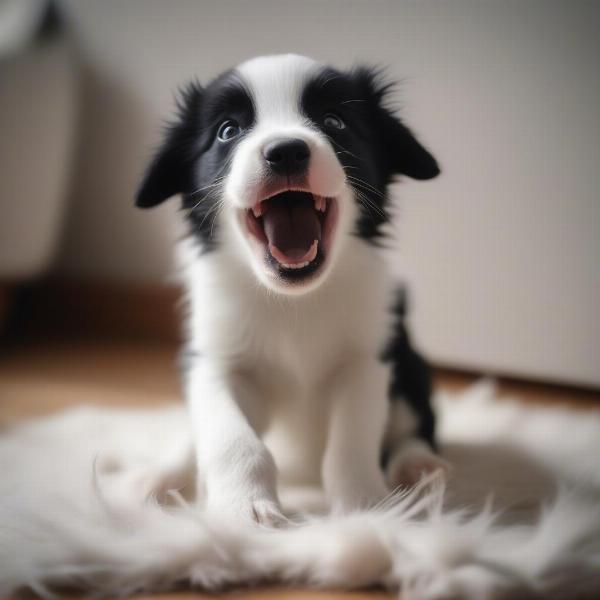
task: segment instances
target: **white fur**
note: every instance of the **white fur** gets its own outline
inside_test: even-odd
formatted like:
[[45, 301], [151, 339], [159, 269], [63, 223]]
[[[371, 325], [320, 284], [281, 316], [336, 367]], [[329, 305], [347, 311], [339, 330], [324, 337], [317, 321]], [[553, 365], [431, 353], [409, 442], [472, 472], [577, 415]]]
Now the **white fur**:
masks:
[[[461, 397], [440, 397], [442, 452], [453, 460], [455, 469], [446, 492], [439, 480], [426, 482], [406, 496], [397, 496], [379, 508], [351, 514], [314, 517], [276, 529], [216, 518], [194, 507], [193, 466], [184, 459], [192, 437], [186, 412], [180, 407], [149, 410], [76, 409], [13, 429], [0, 438], [0, 594], [7, 595], [24, 586], [47, 596], [52, 584], [77, 584], [94, 593], [117, 595], [171, 588], [178, 583], [188, 583], [207, 590], [265, 580], [337, 588], [382, 584], [401, 593], [403, 600], [527, 598], [595, 598], [600, 591], [599, 412], [576, 412], [558, 408], [535, 408], [493, 399], [493, 389], [484, 384], [474, 387]], [[164, 474], [165, 458], [180, 455], [179, 464], [171, 463], [172, 488], [181, 489], [150, 501], [148, 484]], [[486, 500], [491, 492], [497, 497], [492, 510]], [[554, 501], [557, 483], [561, 491]]]
[[[251, 94], [256, 112], [256, 124], [236, 148], [225, 183], [219, 249], [203, 256], [193, 240], [183, 241], [180, 254], [189, 302], [188, 343], [192, 356], [186, 384], [199, 472], [206, 489], [207, 506], [213, 513], [252, 518], [265, 522], [280, 519], [276, 479], [286, 483], [324, 485], [331, 503], [339, 508], [350, 509], [379, 501], [388, 493], [378, 462], [386, 421], [389, 369], [378, 360], [388, 332], [390, 292], [386, 268], [376, 249], [351, 234], [358, 208], [330, 142], [300, 114], [300, 101], [304, 83], [319, 65], [304, 57], [289, 55], [254, 59], [236, 68]], [[266, 177], [262, 149], [270, 140], [293, 136], [305, 140], [312, 151], [308, 179], [312, 193], [337, 199], [338, 223], [325, 267], [310, 283], [289, 287], [278, 282], [265, 262], [263, 250], [248, 232], [243, 219], [244, 212], [264, 196]]]
[[[378, 252], [356, 240], [347, 240], [346, 258], [317, 290], [310, 294], [291, 298], [278, 296], [258, 285], [250, 271], [239, 264], [234, 272], [225, 253], [215, 253], [197, 261], [197, 248], [187, 239], [181, 253], [188, 256], [185, 279], [189, 287], [191, 348], [201, 355], [188, 374], [187, 393], [196, 434], [198, 460], [207, 482], [209, 499], [213, 471], [238, 502], [244, 501], [244, 490], [252, 489], [266, 501], [274, 500], [274, 467], [260, 439], [261, 434], [279, 469], [282, 482], [319, 484], [322, 473], [333, 501], [343, 506], [356, 506], [367, 500], [379, 500], [386, 492], [378, 465], [378, 454], [386, 421], [388, 370], [378, 362], [378, 352], [387, 327], [387, 284]], [[361, 287], [353, 285], [356, 268], [364, 274]], [[268, 487], [256, 490], [257, 479], [265, 479]], [[230, 448], [224, 456], [215, 456], [230, 440]], [[237, 507], [246, 514], [251, 514], [252, 506]], [[231, 475], [231, 482], [220, 479]]]

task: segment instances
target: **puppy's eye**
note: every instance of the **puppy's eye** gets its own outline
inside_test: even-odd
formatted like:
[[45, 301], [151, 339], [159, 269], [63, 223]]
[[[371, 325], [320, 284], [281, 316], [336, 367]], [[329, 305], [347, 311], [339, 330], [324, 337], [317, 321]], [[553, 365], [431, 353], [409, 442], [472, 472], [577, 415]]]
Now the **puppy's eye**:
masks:
[[345, 124], [340, 117], [333, 113], [329, 113], [324, 116], [323, 120], [323, 124], [328, 127], [341, 130], [345, 128]]
[[222, 141], [228, 141], [238, 136], [241, 132], [241, 127], [235, 120], [229, 119], [221, 124], [219, 128], [217, 136]]

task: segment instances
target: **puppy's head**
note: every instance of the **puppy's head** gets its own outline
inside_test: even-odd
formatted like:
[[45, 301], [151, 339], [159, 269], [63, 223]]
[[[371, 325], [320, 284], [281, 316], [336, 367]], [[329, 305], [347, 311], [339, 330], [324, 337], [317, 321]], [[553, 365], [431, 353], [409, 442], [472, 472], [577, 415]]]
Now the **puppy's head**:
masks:
[[365, 68], [342, 73], [295, 54], [255, 58], [218, 77], [205, 88], [193, 82], [182, 94], [178, 114], [146, 175], [137, 197], [137, 206], [150, 207], [180, 193], [195, 234], [200, 238], [205, 250], [213, 250], [226, 243], [235, 247], [262, 283], [273, 290], [289, 294], [306, 292], [319, 285], [342, 255], [346, 241], [355, 234], [370, 242], [379, 235], [379, 227], [387, 220], [386, 187], [394, 175], [405, 175], [417, 179], [430, 179], [440, 173], [435, 159], [422, 147], [409, 130], [383, 104], [388, 87], [379, 82], [376, 72]]

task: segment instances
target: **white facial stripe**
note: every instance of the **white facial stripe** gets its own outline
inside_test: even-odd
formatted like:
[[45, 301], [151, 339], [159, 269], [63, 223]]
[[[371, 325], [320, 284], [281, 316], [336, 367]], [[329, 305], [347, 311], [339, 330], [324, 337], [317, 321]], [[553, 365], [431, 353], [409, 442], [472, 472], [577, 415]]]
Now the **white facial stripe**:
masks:
[[[347, 187], [344, 171], [331, 145], [324, 134], [301, 111], [302, 95], [308, 84], [321, 68], [320, 64], [307, 57], [291, 55], [260, 57], [243, 63], [236, 70], [246, 87], [254, 104], [255, 122], [236, 146], [224, 189], [226, 222], [236, 242], [234, 246], [242, 250], [240, 256], [249, 263], [259, 280], [269, 289], [285, 289], [286, 293], [305, 292], [319, 285], [327, 275], [340, 253], [340, 248], [350, 236], [356, 217], [356, 206]], [[263, 155], [264, 145], [278, 138], [297, 138], [306, 142], [310, 149], [310, 162], [305, 183], [314, 196], [335, 199], [331, 233], [322, 247], [325, 261], [316, 278], [299, 287], [290, 286], [280, 283], [277, 275], [266, 261], [266, 245], [251, 233], [246, 220], [247, 212], [271, 194], [269, 187], [272, 175]], [[296, 265], [288, 265], [291, 270]]]
[[287, 125], [304, 122], [304, 118], [300, 112], [301, 95], [307, 80], [319, 70], [319, 63], [306, 57], [292, 54], [285, 55], [258, 57], [241, 64], [237, 69], [249, 88], [255, 105], [257, 125], [280, 123]]

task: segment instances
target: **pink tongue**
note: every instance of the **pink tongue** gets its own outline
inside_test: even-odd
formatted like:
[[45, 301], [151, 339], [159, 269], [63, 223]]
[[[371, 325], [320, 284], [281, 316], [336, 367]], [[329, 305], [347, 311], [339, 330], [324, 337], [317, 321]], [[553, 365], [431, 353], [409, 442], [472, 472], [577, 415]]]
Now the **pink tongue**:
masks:
[[314, 241], [321, 239], [321, 223], [314, 208], [314, 201], [311, 194], [296, 192], [285, 192], [265, 202], [263, 217], [263, 227], [270, 246], [275, 246], [279, 251], [289, 262], [300, 261], [306, 256]]

